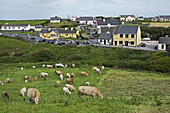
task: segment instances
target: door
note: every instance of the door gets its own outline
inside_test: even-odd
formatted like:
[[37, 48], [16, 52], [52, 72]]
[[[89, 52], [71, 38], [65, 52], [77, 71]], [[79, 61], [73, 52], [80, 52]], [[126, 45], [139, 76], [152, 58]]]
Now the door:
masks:
[[104, 45], [106, 45], [106, 40], [104, 40]]
[[128, 41], [125, 41], [125, 46], [128, 46]]
[[117, 46], [117, 41], [115, 41], [115, 46]]

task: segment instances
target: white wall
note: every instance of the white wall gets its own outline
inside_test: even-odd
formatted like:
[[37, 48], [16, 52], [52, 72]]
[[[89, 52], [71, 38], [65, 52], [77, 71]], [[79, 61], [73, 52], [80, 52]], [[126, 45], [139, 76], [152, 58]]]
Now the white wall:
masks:
[[[98, 39], [98, 42], [100, 45], [104, 45], [104, 40], [105, 39]], [[112, 40], [110, 38], [108, 43], [108, 39], [106, 39], [106, 44], [105, 45], [111, 45]], [[102, 40], [102, 42], [100, 41]]]
[[166, 50], [166, 44], [158, 44], [158, 50]]
[[59, 23], [61, 21], [59, 20], [51, 20], [50, 23]]
[[35, 26], [31, 26], [30, 25], [23, 27], [24, 26], [20, 27], [20, 26], [15, 27], [17, 26], [13, 26], [9, 27], [11, 26], [7, 27], [6, 26], [6, 30], [5, 27], [2, 26], [1, 28], [2, 32], [3, 30], [6, 31], [20, 31], [24, 30], [25, 31], [29, 31], [31, 29], [35, 29]]

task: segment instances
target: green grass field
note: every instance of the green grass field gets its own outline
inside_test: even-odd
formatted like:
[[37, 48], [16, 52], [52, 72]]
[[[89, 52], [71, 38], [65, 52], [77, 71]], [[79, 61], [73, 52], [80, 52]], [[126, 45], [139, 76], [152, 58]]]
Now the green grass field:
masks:
[[[64, 80], [66, 77], [66, 73], [75, 73], [74, 83], [73, 84], [77, 90], [79, 85], [80, 86], [84, 85], [86, 81], [89, 81], [91, 85], [97, 87], [104, 96], [103, 100], [97, 97], [95, 99], [90, 96], [85, 96], [84, 100], [78, 98], [77, 92], [74, 92], [70, 95], [64, 95], [62, 89], [65, 84], [63, 79], [63, 81], [58, 78], [60, 77], [53, 72], [57, 69], [49, 69], [43, 68], [40, 66], [44, 63], [29, 64], [31, 63], [22, 64], [21, 62], [16, 64], [5, 65], [0, 67], [0, 81], [4, 81], [8, 77], [12, 79], [12, 83], [7, 84], [4, 82], [4, 86], [0, 86], [0, 92], [6, 90], [11, 98], [9, 99], [0, 97], [0, 112], [26, 112], [50, 112], [75, 113], [100, 112], [107, 113], [112, 112], [129, 113], [133, 112], [150, 113], [159, 113], [157, 112], [165, 113], [170, 112], [169, 100], [170, 98], [170, 90], [169, 86], [170, 78], [167, 74], [156, 73], [144, 71], [127, 70], [115, 68], [107, 68], [103, 71], [101, 75], [97, 74], [96, 72], [91, 70], [92, 66], [88, 65], [82, 65], [81, 68], [70, 68], [70, 64], [68, 68], [59, 68], [64, 74]], [[24, 87], [29, 88], [31, 87], [36, 88], [40, 91], [40, 101], [38, 106], [33, 103], [30, 104], [27, 96], [23, 97], [19, 95], [19, 90]], [[38, 79], [37, 81], [25, 83], [23, 79], [24, 74], [31, 78], [38, 77]], [[49, 73], [49, 77], [41, 78], [37, 76], [39, 76], [41, 72], [45, 72]], [[80, 75], [81, 70], [86, 72], [89, 74], [88, 78]], [[57, 79], [62, 83], [58, 88], [56, 84]], [[24, 69], [22, 72], [19, 68], [23, 65]], [[31, 68], [32, 65], [36, 65], [36, 69]]]

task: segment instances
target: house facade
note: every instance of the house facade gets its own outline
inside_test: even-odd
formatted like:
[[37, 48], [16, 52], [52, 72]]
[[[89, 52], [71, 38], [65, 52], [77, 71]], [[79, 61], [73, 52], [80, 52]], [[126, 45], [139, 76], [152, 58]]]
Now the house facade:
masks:
[[114, 31], [113, 34], [113, 45], [116, 46], [138, 46], [141, 42], [141, 31], [140, 27], [136, 25], [137, 26], [117, 26]]
[[167, 49], [170, 45], [170, 37], [166, 36], [167, 37], [160, 37], [159, 39], [158, 50], [161, 50], [166, 51]]
[[50, 23], [57, 23], [61, 22], [61, 19], [58, 17], [51, 17], [50, 19]]
[[1, 29], [3, 31], [28, 31], [32, 29], [34, 30], [35, 28], [35, 26], [31, 26], [28, 24], [11, 24], [5, 23], [7, 24], [2, 24]]
[[120, 21], [135, 21], [136, 17], [133, 15], [120, 15]]
[[138, 17], [138, 20], [142, 20], [141, 21], [145, 19], [143, 18], [145, 17], [142, 16]]
[[93, 25], [94, 24], [94, 20], [93, 17], [80, 17], [76, 20], [79, 20], [79, 24], [88, 25]]
[[113, 37], [112, 33], [101, 33], [98, 38], [98, 44], [103, 45], [112, 45], [112, 39]]
[[156, 21], [165, 22], [170, 21], [170, 15], [158, 15], [160, 16], [156, 16], [151, 20]]

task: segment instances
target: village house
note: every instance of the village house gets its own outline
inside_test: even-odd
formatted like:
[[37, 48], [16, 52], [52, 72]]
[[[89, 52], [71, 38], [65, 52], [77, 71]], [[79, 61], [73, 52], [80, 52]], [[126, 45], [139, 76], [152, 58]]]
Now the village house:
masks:
[[35, 28], [35, 26], [31, 26], [28, 24], [11, 24], [5, 23], [7, 24], [2, 24], [1, 29], [3, 31], [25, 31], [34, 30]]
[[79, 23], [85, 25], [93, 25], [94, 24], [94, 20], [93, 17], [80, 17], [76, 19], [79, 20]]
[[59, 17], [51, 17], [50, 19], [50, 23], [57, 23], [61, 22], [61, 18]]
[[77, 19], [77, 18], [73, 16], [69, 19], [72, 21], [76, 21]]
[[137, 18], [133, 15], [120, 15], [120, 21], [135, 21], [135, 18]]
[[136, 26], [117, 26], [114, 31], [113, 34], [113, 45], [116, 46], [134, 46], [132, 47], [137, 46], [141, 43], [141, 31], [140, 26], [134, 25]]
[[114, 28], [119, 25], [120, 25], [120, 21], [115, 19], [111, 20], [112, 19], [105, 19], [101, 20], [97, 20], [97, 22], [98, 34], [102, 33], [102, 31], [101, 31], [103, 27], [107, 28], [105, 27], [110, 28]]
[[152, 20], [152, 21], [156, 21], [165, 22], [170, 21], [170, 15], [158, 15], [160, 16], [155, 16]]
[[145, 17], [142, 16], [138, 17], [138, 20], [142, 20], [141, 21], [145, 19], [143, 18]]
[[112, 41], [113, 37], [112, 33], [101, 33], [98, 38], [98, 44], [105, 45], [112, 45]]
[[167, 37], [160, 37], [159, 39], [158, 50], [162, 50], [166, 51], [167, 49], [170, 45], [170, 37], [166, 36]]

